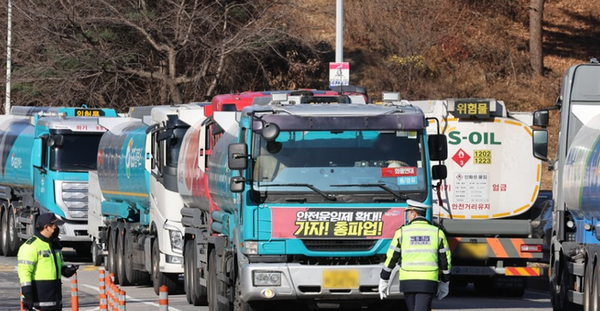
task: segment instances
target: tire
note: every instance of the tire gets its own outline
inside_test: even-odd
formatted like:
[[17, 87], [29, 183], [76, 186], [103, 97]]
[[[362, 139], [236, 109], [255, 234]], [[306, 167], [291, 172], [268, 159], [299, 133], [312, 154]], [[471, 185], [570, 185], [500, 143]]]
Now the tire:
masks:
[[209, 273], [207, 282], [208, 302], [208, 307], [209, 311], [230, 311], [228, 306], [220, 304], [218, 301], [218, 294], [222, 287], [222, 283], [217, 276], [217, 261], [216, 250], [212, 249], [210, 253], [208, 267], [209, 265]]
[[191, 260], [189, 266], [190, 268], [190, 287], [189, 285], [190, 292], [191, 302], [194, 306], [207, 305], [207, 288], [201, 285], [199, 280], [200, 276], [197, 265], [198, 259], [196, 245], [194, 241], [189, 241], [190, 247]]
[[4, 243], [4, 237], [3, 232], [4, 224], [2, 220], [5, 209], [4, 205], [3, 204], [0, 208], [0, 255], [4, 255], [3, 245]]
[[1, 245], [2, 252], [4, 256], [8, 257], [10, 252], [9, 241], [9, 239], [8, 234], [9, 236], [8, 227], [8, 210], [5, 209], [3, 213], [2, 212], [1, 225], [1, 230], [2, 228], [1, 234], [2, 238], [1, 239]]
[[273, 306], [269, 306], [262, 301], [250, 302], [243, 301], [240, 297], [241, 297], [241, 278], [236, 274], [235, 286], [234, 290], [235, 294], [233, 305], [233, 311], [243, 311], [272, 310], [268, 307], [275, 307]]
[[568, 270], [565, 266], [566, 264], [566, 259], [562, 255], [562, 264], [560, 268], [561, 275], [560, 280], [557, 281], [558, 286], [555, 285], [558, 290], [558, 292], [552, 301], [552, 306], [554, 311], [575, 311], [582, 310], [582, 306], [575, 304], [572, 302], [568, 301], [568, 292], [569, 288], [564, 285], [569, 284], [574, 284], [571, 280], [572, 275], [569, 275]]
[[91, 247], [92, 261], [93, 265], [97, 267], [102, 265], [103, 261], [103, 259], [101, 255], [101, 246], [96, 242], [98, 241], [94, 241]]
[[124, 238], [125, 249], [124, 247], [124, 264], [125, 274], [128, 280], [133, 284], [147, 284], [149, 281], [149, 277], [148, 273], [134, 269], [133, 264], [134, 260], [133, 255], [133, 238], [132, 233], [128, 232]]
[[160, 265], [160, 253], [159, 248], [158, 239], [155, 239], [153, 243], [152, 250], [152, 280], [155, 293], [158, 295], [160, 287], [163, 285], [167, 286], [168, 290], [168, 294], [173, 294], [177, 293], [178, 289], [178, 275], [174, 274], [164, 273], [160, 272], [159, 263]]
[[117, 263], [116, 272], [121, 286], [128, 286], [132, 285], [131, 281], [128, 278], [126, 274], [124, 250], [125, 250], [124, 245], [124, 236], [122, 236], [120, 229], [116, 236], [116, 242], [117, 246], [116, 259]]
[[594, 287], [593, 283], [594, 271], [594, 267], [595, 265], [591, 262], [590, 258], [588, 258], [585, 269], [584, 290], [584, 302], [583, 306], [585, 311], [596, 311], [596, 309], [592, 309], [592, 299]]
[[8, 215], [8, 232], [9, 242], [8, 242], [10, 250], [8, 254], [9, 256], [13, 256], [17, 254], [20, 247], [21, 241], [19, 237], [18, 236], [18, 231], [16, 223], [16, 217], [12, 209], [10, 209]]
[[593, 282], [592, 297], [590, 304], [591, 304], [591, 309], [594, 310], [599, 310], [600, 300], [600, 296], [599, 298], [600, 292], [599, 290], [600, 286], [600, 279], [599, 275], [600, 273], [599, 268], [600, 270], [600, 265], [597, 261], [594, 268], [593, 278]]
[[192, 260], [190, 247], [192, 242], [186, 240], [184, 248], [184, 290], [186, 294], [186, 299], [189, 304], [193, 304], [191, 293], [192, 292], [191, 285], [191, 275], [192, 271], [191, 264]]
[[108, 243], [107, 269], [109, 270], [109, 276], [111, 272], [112, 273], [113, 273], [114, 282], [115, 284], [119, 284], [119, 279], [117, 274], [116, 271], [117, 264], [116, 259], [116, 238], [117, 234], [112, 229], [109, 234]]

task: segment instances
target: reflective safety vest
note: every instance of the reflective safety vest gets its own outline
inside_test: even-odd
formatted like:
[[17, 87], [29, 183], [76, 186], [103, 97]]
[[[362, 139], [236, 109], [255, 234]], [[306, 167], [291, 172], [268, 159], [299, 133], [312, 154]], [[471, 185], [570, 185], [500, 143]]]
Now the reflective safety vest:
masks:
[[31, 286], [31, 291], [33, 299], [33, 306], [39, 309], [45, 310], [60, 309], [62, 304], [61, 281], [61, 274], [64, 264], [62, 253], [59, 247], [52, 249], [50, 243], [38, 236], [34, 236], [25, 242], [20, 248], [18, 254], [18, 274], [22, 291], [24, 287]]
[[407, 280], [427, 280], [437, 282], [439, 277], [438, 261], [439, 251], [439, 247], [443, 243], [441, 239], [445, 237], [440, 229], [424, 221], [417, 221], [400, 229], [401, 253], [401, 259], [399, 275], [400, 281]]

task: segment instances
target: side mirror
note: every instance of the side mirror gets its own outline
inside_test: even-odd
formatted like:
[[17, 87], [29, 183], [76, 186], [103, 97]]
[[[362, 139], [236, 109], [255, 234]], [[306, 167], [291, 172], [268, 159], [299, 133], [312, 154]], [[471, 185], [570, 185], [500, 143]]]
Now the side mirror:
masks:
[[534, 130], [532, 138], [533, 142], [532, 141], [533, 147], [533, 153], [534, 157], [541, 160], [546, 161], [549, 159], [547, 158], [548, 152], [548, 134], [547, 130]]
[[446, 160], [448, 156], [447, 141], [447, 136], [441, 134], [428, 135], [428, 145], [430, 156], [430, 161], [441, 161]]
[[278, 125], [273, 123], [265, 123], [263, 126], [262, 133], [262, 137], [268, 142], [276, 141], [275, 140], [278, 136], [280, 132], [280, 129]]
[[237, 143], [228, 145], [228, 165], [229, 169], [234, 170], [241, 170], [246, 169], [248, 165], [247, 160], [248, 156], [247, 151], [247, 145], [243, 143]]
[[63, 145], [64, 139], [63, 135], [57, 134], [53, 135], [49, 135], [51, 136], [48, 138], [48, 146], [51, 147], [60, 147]]
[[233, 193], [238, 193], [243, 192], [245, 188], [245, 183], [244, 185], [245, 180], [243, 177], [239, 176], [235, 176], [230, 179], [230, 191]]
[[545, 109], [535, 111], [533, 115], [533, 124], [534, 126], [547, 127], [549, 123], [549, 110]]
[[40, 138], [35, 138], [34, 140], [32, 154], [32, 165], [35, 167], [42, 167], [42, 146], [43, 148], [42, 139]]
[[447, 167], [444, 165], [436, 165], [432, 166], [431, 175], [432, 173], [432, 179], [437, 180], [446, 179], [447, 177]]

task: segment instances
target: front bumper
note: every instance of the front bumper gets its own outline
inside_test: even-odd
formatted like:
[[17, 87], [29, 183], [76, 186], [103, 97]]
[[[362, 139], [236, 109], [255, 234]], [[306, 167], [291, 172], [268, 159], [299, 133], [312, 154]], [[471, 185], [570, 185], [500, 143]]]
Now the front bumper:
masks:
[[89, 243], [92, 241], [88, 234], [88, 224], [81, 224], [65, 222], [65, 224], [59, 226], [60, 231], [60, 235], [59, 235], [61, 242], [80, 242], [84, 243], [85, 242]]
[[[246, 301], [267, 300], [262, 294], [265, 290], [273, 290], [274, 296], [269, 300], [309, 299], [328, 300], [379, 299], [378, 287], [382, 265], [355, 265], [333, 266], [303, 265], [296, 263], [273, 264], [269, 263], [253, 263], [251, 264], [244, 264], [241, 268], [242, 287], [241, 292], [242, 299]], [[323, 287], [323, 274], [324, 270], [354, 270], [358, 272], [359, 280], [357, 288], [344, 288], [328, 289]], [[253, 286], [253, 276], [255, 271], [281, 272], [281, 286]], [[400, 299], [404, 296], [399, 290], [398, 269], [394, 269], [390, 278], [390, 299]]]

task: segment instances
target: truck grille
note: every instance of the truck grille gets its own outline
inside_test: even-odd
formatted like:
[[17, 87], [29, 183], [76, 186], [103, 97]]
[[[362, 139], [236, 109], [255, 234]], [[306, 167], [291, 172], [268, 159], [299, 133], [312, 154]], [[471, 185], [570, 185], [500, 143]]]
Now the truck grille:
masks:
[[311, 251], [367, 251], [373, 248], [377, 240], [373, 239], [351, 240], [345, 240], [341, 239], [339, 240], [316, 239], [312, 240], [302, 240], [306, 248]]
[[88, 214], [88, 182], [62, 182], [62, 199], [69, 212], [70, 216], [73, 218], [87, 218]]

